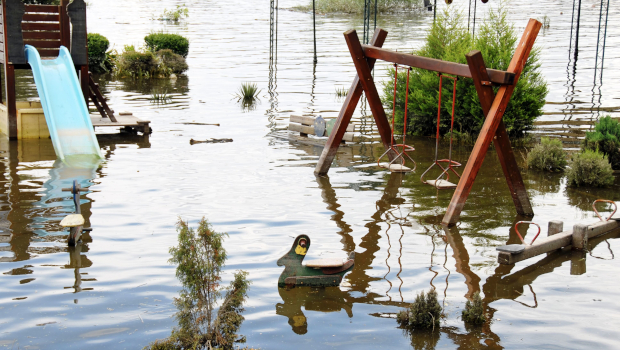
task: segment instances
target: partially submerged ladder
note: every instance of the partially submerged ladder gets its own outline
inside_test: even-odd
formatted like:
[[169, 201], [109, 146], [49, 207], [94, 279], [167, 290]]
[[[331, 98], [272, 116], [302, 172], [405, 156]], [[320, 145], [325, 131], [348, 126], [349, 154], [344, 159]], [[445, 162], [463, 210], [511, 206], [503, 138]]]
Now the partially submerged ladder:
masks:
[[95, 106], [103, 118], [109, 118], [113, 122], [118, 122], [113, 112], [109, 107], [106, 102], [106, 100], [103, 96], [99, 88], [99, 84], [95, 83], [91, 72], [89, 72], [89, 96]]

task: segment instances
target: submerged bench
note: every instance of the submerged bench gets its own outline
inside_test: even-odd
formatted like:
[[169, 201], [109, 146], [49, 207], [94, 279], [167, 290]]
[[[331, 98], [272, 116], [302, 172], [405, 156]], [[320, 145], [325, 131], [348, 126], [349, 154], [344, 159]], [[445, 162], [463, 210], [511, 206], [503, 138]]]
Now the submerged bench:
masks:
[[[331, 119], [324, 119], [321, 117], [291, 115], [288, 129], [295, 132], [299, 132], [301, 137], [302, 136], [314, 135], [320, 137], [326, 137], [330, 135], [336, 120], [335, 118]], [[356, 126], [349, 124], [343, 137], [343, 141], [354, 142], [355, 138], [354, 134]]]

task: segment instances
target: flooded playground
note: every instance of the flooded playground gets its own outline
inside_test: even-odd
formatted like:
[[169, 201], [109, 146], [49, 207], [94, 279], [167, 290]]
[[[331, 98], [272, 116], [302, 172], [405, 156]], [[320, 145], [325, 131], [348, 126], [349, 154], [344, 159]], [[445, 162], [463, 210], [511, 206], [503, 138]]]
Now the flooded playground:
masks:
[[[139, 45], [148, 33], [165, 30], [190, 38], [189, 71], [176, 79], [117, 80], [102, 76], [97, 79], [111, 107], [150, 121], [152, 135], [104, 134], [110, 130], [96, 129], [104, 160], [94, 169], [73, 169], [56, 158], [51, 140], [0, 140], [0, 218], [0, 349], [138, 349], [167, 336], [176, 325], [174, 300], [180, 288], [168, 249], [178, 243], [175, 224], [180, 216], [194, 227], [204, 215], [218, 232], [229, 233], [223, 244], [229, 254], [222, 280], [227, 285], [236, 270], [247, 270], [252, 281], [239, 333], [247, 337], [246, 347], [265, 349], [388, 349], [430, 349], [619, 348], [620, 281], [613, 281], [620, 268], [614, 257], [620, 246], [619, 231], [590, 240], [588, 252], [558, 251], [510, 265], [498, 265], [496, 247], [520, 241], [513, 228], [516, 222], [530, 219], [517, 215], [496, 152], [489, 151], [456, 227], [440, 225], [453, 193], [421, 183], [420, 174], [433, 162], [435, 142], [432, 138], [410, 137], [419, 170], [409, 174], [392, 173], [376, 166], [383, 151], [370, 110], [362, 103], [354, 113], [355, 128], [375, 142], [349, 143], [340, 148], [328, 176], [315, 176], [314, 171], [323, 146], [295, 141], [287, 130], [290, 114], [336, 117], [345, 99], [336, 97], [336, 88], [348, 88], [356, 73], [342, 35], [348, 29], [362, 30], [362, 18], [354, 15], [316, 15], [317, 65], [313, 64], [312, 14], [287, 10], [306, 1], [290, 0], [279, 3], [276, 36], [270, 35], [269, 2], [159, 1], [92, 0], [88, 2], [88, 31], [105, 35], [119, 52], [126, 45]], [[602, 85], [593, 84], [599, 1], [583, 0], [580, 50], [577, 62], [568, 62], [572, 1], [546, 0], [535, 3], [513, 0], [509, 7], [519, 37], [530, 18], [549, 17], [550, 27], [540, 31], [536, 44], [541, 48], [542, 71], [550, 87], [544, 114], [532, 134], [560, 137], [568, 150], [579, 148], [578, 139], [602, 115], [620, 116], [620, 90], [613, 84], [620, 79], [620, 32], [609, 26]], [[549, 221], [562, 220], [565, 227], [598, 221], [591, 205], [598, 198], [620, 201], [620, 178], [608, 189], [569, 188], [562, 173], [545, 173], [525, 169], [526, 148], [514, 147], [535, 215], [532, 219], [545, 229]], [[344, 257], [356, 251], [354, 268], [339, 287], [281, 289], [276, 285], [282, 269], [275, 264], [299, 234], [307, 234], [313, 242], [307, 258]], [[417, 292], [435, 287], [445, 314], [439, 330], [409, 334], [398, 328], [394, 316], [414, 301]], [[422, 45], [433, 12], [378, 16], [377, 26], [389, 31], [384, 47], [407, 52]], [[69, 248], [58, 222], [74, 209], [71, 195], [61, 191], [75, 179], [90, 191], [81, 196], [82, 214], [93, 231], [83, 235], [83, 244]], [[466, 300], [480, 291], [490, 320], [480, 328], [466, 328], [460, 317]], [[242, 109], [234, 95], [243, 82], [255, 82], [261, 90], [256, 106]], [[166, 9], [179, 5], [190, 8], [188, 19], [176, 25], [152, 19]], [[21, 97], [37, 100], [31, 77], [18, 76]], [[457, 145], [452, 157], [465, 164], [474, 146]], [[376, 63], [375, 80], [387, 80], [387, 63]], [[203, 140], [232, 138], [234, 142], [190, 144], [190, 139]], [[620, 21], [620, 8], [611, 6], [608, 23]], [[161, 103], [152, 96], [164, 93], [169, 97]], [[526, 240], [536, 233], [530, 227]]]

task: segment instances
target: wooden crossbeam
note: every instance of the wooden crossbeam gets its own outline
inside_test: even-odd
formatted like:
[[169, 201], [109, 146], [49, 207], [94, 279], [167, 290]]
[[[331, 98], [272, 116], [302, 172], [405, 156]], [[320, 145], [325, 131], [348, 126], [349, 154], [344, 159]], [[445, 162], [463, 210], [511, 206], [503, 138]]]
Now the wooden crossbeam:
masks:
[[[450, 225], [456, 224], [472, 187], [477, 174], [481, 167], [487, 151], [501, 123], [503, 115], [534, 44], [536, 38], [542, 24], [534, 19], [530, 19], [524, 33], [512, 59], [509, 66], [508, 71], [515, 74], [514, 84], [510, 85], [505, 85], [500, 87], [493, 101], [473, 150], [466, 165], [456, 190], [455, 191], [447, 211], [442, 221], [443, 224]], [[502, 155], [506, 156], [505, 150], [503, 150]], [[503, 148], [507, 144], [503, 141]], [[508, 175], [507, 180], [511, 182]], [[505, 172], [510, 170], [504, 169]], [[507, 147], [510, 147], [509, 142]]]
[[[315, 169], [315, 174], [327, 174], [335, 156], [344, 135], [349, 124], [355, 109], [361, 97], [363, 89], [360, 80], [359, 75], [356, 75], [347, 95], [343, 106], [340, 111], [332, 132], [329, 136]], [[370, 45], [378, 47], [382, 46], [387, 35], [386, 31], [378, 28], [375, 32]], [[375, 59], [367, 58], [366, 60], [368, 69], [374, 68]]]
[[[411, 67], [450, 74], [468, 78], [473, 78], [468, 65], [409, 54], [401, 53], [368, 45], [363, 45], [364, 55], [369, 58], [378, 59]], [[497, 84], [504, 85], [512, 84], [514, 80], [514, 73], [498, 70], [488, 69], [488, 76], [487, 81]]]

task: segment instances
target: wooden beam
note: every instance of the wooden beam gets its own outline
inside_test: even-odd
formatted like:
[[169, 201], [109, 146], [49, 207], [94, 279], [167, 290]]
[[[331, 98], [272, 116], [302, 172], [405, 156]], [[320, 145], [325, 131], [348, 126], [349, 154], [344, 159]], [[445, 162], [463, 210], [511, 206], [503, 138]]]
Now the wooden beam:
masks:
[[8, 127], [9, 139], [13, 140], [17, 139], [18, 133], [17, 119], [16, 94], [15, 67], [11, 64], [5, 64], [5, 77], [6, 95], [8, 119]]
[[[409, 54], [401, 53], [390, 50], [367, 45], [363, 45], [364, 55], [369, 58], [378, 59], [403, 65], [442, 73], [455, 75], [468, 78], [473, 78], [468, 65]], [[505, 85], [510, 85], [514, 83], [515, 73], [503, 71], [500, 70], [488, 69], [489, 81], [496, 84]]]
[[[533, 216], [533, 210], [517, 163], [512, 148], [504, 123], [500, 121], [493, 141], [515, 206], [517, 213], [521, 215]], [[495, 95], [492, 87], [482, 82], [489, 81], [489, 77], [484, 60], [480, 51], [472, 51], [465, 56], [469, 67], [484, 115], [488, 115], [492, 105]]]
[[466, 165], [456, 190], [455, 191], [447, 211], [442, 221], [443, 224], [449, 225], [453, 225], [458, 222], [460, 215], [474, 182], [478, 172], [480, 169], [487, 151], [494, 137], [521, 73], [531, 51], [539, 31], [541, 27], [541, 23], [533, 19], [530, 19], [509, 66], [508, 71], [515, 73], [515, 77], [513, 85], [504, 85], [500, 87], [487, 116], [473, 150]]
[[[342, 108], [335, 123], [333, 130], [328, 139], [320, 157], [317, 165], [315, 169], [315, 174], [327, 174], [339, 147], [357, 105], [362, 94], [363, 89], [358, 75], [356, 75], [349, 90]], [[375, 32], [370, 45], [378, 47], [382, 47], [388, 32], [379, 28]], [[367, 66], [371, 69], [374, 67], [375, 59], [367, 58]]]
[[61, 0], [59, 7], [59, 23], [61, 34], [61, 45], [65, 47], [70, 50], [71, 42], [71, 26], [70, 19], [67, 12], [67, 7], [69, 3], [69, 0]]
[[31, 13], [59, 13], [59, 11], [58, 6], [52, 5], [25, 5], [25, 11]]

